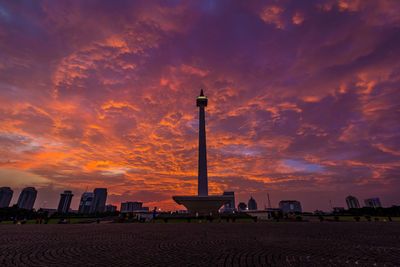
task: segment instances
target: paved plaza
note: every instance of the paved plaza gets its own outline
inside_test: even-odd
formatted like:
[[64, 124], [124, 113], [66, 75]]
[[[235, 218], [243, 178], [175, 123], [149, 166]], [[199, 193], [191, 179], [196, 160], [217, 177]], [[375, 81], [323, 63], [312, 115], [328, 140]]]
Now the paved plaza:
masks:
[[332, 222], [314, 223], [293, 222], [289, 223], [257, 223], [198, 223], [98, 224], [76, 225], [0, 225], [0, 266], [204, 266], [400, 266], [400, 224], [379, 222], [361, 223], [336, 223]]

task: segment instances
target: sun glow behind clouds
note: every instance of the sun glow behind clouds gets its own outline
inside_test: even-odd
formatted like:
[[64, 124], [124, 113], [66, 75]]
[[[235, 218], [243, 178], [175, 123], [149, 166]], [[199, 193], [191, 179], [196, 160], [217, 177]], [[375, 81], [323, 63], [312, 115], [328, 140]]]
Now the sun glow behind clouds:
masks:
[[39, 175], [24, 171], [14, 169], [6, 168], [1, 168], [0, 171], [0, 180], [2, 184], [12, 187], [18, 187], [16, 188], [29, 186], [32, 184], [36, 184], [34, 185], [41, 186], [47, 185], [52, 181], [48, 179]]

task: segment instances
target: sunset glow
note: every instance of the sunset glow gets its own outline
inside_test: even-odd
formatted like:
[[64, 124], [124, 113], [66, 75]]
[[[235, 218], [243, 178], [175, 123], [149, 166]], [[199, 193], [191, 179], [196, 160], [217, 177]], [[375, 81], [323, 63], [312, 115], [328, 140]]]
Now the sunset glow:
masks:
[[0, 7], [0, 185], [14, 188], [13, 204], [24, 186], [34, 186], [39, 190], [35, 207], [56, 207], [61, 192], [68, 189], [74, 192], [72, 208], [76, 210], [81, 192], [98, 187], [108, 187], [108, 202], [118, 205], [122, 201], [142, 201], [149, 207], [157, 206], [164, 210], [181, 208], [174, 203], [171, 196], [197, 194], [197, 167], [198, 123], [196, 99], [202, 87], [209, 100], [206, 112], [209, 192], [219, 195], [224, 190], [235, 191], [238, 202], [254, 197], [262, 209], [266, 203], [268, 192], [275, 207], [281, 199], [296, 199], [302, 202], [304, 210], [327, 209], [331, 200], [334, 206], [344, 206], [346, 196], [350, 194], [361, 198], [380, 197], [384, 206], [400, 203], [400, 1], [322, 1], [159, 1], [1, 1]]

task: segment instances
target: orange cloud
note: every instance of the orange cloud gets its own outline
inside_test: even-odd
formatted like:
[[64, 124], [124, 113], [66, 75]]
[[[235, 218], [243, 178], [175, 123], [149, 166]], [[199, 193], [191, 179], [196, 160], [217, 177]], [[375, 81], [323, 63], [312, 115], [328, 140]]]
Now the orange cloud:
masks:
[[292, 23], [296, 25], [301, 25], [304, 21], [304, 16], [301, 12], [297, 12], [293, 15], [292, 19]]
[[281, 15], [284, 11], [284, 9], [282, 7], [274, 5], [270, 6], [268, 6], [264, 8], [260, 15], [261, 19], [266, 23], [275, 25], [275, 27], [279, 29], [283, 29], [285, 26], [283, 21]]

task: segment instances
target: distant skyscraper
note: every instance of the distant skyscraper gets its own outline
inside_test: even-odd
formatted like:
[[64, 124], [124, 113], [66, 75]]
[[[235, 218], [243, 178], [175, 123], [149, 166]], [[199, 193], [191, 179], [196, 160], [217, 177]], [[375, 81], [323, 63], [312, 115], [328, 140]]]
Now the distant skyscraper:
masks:
[[240, 202], [238, 205], [238, 211], [245, 211], [247, 209], [247, 205], [243, 202]]
[[248, 210], [257, 210], [257, 204], [254, 198], [252, 197], [251, 197], [248, 202]]
[[72, 199], [73, 196], [72, 191], [68, 191], [68, 190], [60, 194], [60, 199], [57, 211], [59, 213], [68, 213], [69, 211], [70, 206]]
[[294, 200], [283, 200], [279, 202], [279, 207], [282, 211], [284, 213], [291, 213], [302, 212], [301, 202]]
[[382, 207], [381, 203], [379, 198], [375, 197], [377, 198], [372, 198], [366, 199], [364, 200], [366, 207], [370, 207], [375, 208]]
[[105, 206], [105, 211], [108, 212], [116, 212], [117, 210], [117, 206], [109, 204]]
[[149, 209], [150, 208], [146, 207], [141, 206], [144, 204], [141, 202], [125, 202], [121, 203], [121, 210], [120, 208], [121, 213], [131, 212], [144, 211], [149, 211]]
[[37, 196], [37, 192], [35, 188], [33, 187], [25, 187], [20, 194], [17, 204], [18, 207], [22, 209], [32, 210]]
[[94, 192], [94, 196], [93, 201], [91, 208], [91, 213], [102, 212], [106, 211], [105, 210], [105, 206], [107, 198], [107, 189], [105, 188], [95, 188]]
[[225, 204], [223, 210], [226, 212], [234, 211], [235, 209], [235, 196], [233, 191], [226, 191], [222, 194], [225, 196], [230, 196], [231, 198], [230, 202]]
[[81, 213], [85, 214], [90, 213], [92, 204], [93, 203], [94, 193], [90, 192], [84, 192], [81, 197], [79, 208], [79, 213]]
[[9, 206], [9, 205], [13, 195], [13, 190], [9, 187], [1, 187], [0, 190], [0, 208], [10, 207]]
[[359, 202], [357, 198], [353, 196], [348, 196], [347, 198], [346, 196], [346, 201], [348, 208], [349, 209], [360, 208], [360, 206]]

